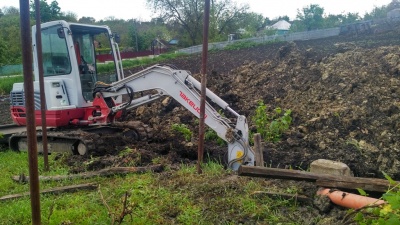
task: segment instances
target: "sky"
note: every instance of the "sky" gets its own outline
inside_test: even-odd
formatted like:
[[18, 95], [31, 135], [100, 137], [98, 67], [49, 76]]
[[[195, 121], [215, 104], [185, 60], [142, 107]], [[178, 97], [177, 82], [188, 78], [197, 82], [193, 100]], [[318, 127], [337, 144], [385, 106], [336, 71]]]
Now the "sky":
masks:
[[[392, 0], [231, 0], [236, 2], [239, 5], [247, 3], [250, 7], [250, 11], [258, 13], [271, 19], [287, 15], [292, 20], [296, 18], [297, 10], [301, 10], [311, 4], [317, 4], [324, 8], [325, 15], [332, 14], [337, 14], [358, 13], [362, 17], [366, 12], [370, 12], [375, 6], [380, 6], [389, 4]], [[88, 0], [57, 0], [62, 12], [73, 12], [77, 14], [78, 19], [84, 16], [88, 17], [92, 17], [99, 20], [112, 16], [118, 19], [138, 19], [142, 21], [148, 21], [155, 16], [150, 9], [146, 8], [146, 0], [120, 0], [110, 1]], [[0, 8], [7, 6], [13, 6], [19, 8], [19, 0], [0, 0]], [[53, 0], [46, 0], [49, 4]]]

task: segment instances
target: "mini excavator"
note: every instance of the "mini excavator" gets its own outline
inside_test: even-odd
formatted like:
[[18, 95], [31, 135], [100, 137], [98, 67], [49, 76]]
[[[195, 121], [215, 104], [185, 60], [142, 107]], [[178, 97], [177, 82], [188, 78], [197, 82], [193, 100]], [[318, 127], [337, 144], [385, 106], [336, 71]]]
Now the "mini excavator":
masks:
[[[116, 33], [112, 33], [108, 26], [88, 25], [63, 21], [53, 21], [42, 24], [40, 31], [33, 25], [32, 32], [32, 46], [34, 54], [34, 77], [35, 121], [37, 126], [41, 126], [41, 120], [39, 78], [36, 42], [36, 31], [41, 32], [44, 81], [46, 104], [46, 124], [48, 128], [48, 140], [49, 152], [71, 151], [75, 154], [86, 155], [96, 148], [95, 139], [102, 137], [96, 134], [103, 132], [127, 132], [133, 139], [144, 140], [151, 138], [151, 128], [139, 121], [130, 121], [123, 123], [117, 121], [124, 110], [129, 110], [154, 101], [166, 96], [170, 96], [193, 114], [199, 118], [200, 106], [200, 83], [187, 71], [164, 65], [155, 65], [129, 76], [125, 77], [122, 65], [121, 54], [118, 47], [119, 37]], [[207, 99], [205, 110], [205, 123], [229, 144], [227, 154], [228, 166], [234, 170], [238, 169], [240, 165], [254, 165], [254, 154], [249, 144], [249, 133], [246, 117], [237, 113], [223, 100], [211, 91], [207, 89], [206, 93]], [[15, 83], [10, 94], [11, 104], [11, 115], [14, 122], [21, 127], [27, 124], [23, 83]], [[17, 151], [27, 150], [27, 136], [25, 132], [13, 134], [9, 139], [10, 148]], [[97, 59], [98, 52], [100, 47], [108, 51], [110, 58], [108, 64], [100, 64]], [[235, 116], [235, 123], [221, 114], [210, 105], [210, 101], [215, 105]], [[40, 145], [41, 134], [39, 130], [38, 135], [38, 145]], [[106, 69], [98, 70], [101, 66]], [[134, 93], [143, 93], [139, 95]]]

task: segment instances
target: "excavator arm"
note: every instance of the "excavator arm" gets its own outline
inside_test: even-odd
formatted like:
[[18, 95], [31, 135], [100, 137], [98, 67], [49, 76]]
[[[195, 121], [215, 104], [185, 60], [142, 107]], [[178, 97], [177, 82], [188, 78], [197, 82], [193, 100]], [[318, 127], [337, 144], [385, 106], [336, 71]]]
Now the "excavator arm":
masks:
[[[123, 109], [131, 109], [158, 99], [164, 96], [170, 96], [196, 116], [200, 117], [200, 88], [201, 84], [187, 71], [183, 70], [176, 70], [168, 66], [155, 65], [114, 83], [109, 85], [99, 84], [95, 86], [93, 105], [98, 108], [98, 112], [90, 119], [99, 122], [112, 123], [116, 114]], [[228, 165], [231, 169], [236, 170], [242, 165], [254, 165], [254, 155], [253, 151], [249, 145], [249, 134], [247, 121], [245, 116], [239, 114], [230, 108], [228, 104], [207, 88], [206, 93], [207, 98], [222, 109], [231, 112], [236, 118], [236, 126], [230, 120], [219, 113], [207, 102], [205, 110], [205, 123], [218, 134], [217, 135], [228, 143]], [[122, 95], [128, 95], [130, 99], [126, 102], [117, 105], [112, 103], [113, 99]], [[152, 93], [138, 98], [134, 98], [134, 93], [153, 90]]]

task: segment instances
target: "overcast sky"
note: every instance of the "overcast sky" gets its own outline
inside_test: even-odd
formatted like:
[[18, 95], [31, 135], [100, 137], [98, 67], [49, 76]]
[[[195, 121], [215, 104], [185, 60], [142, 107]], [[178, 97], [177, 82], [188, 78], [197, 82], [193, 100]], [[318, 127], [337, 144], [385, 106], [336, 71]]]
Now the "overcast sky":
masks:
[[[277, 17], [286, 15], [290, 17], [291, 20], [295, 19], [298, 9], [301, 9], [311, 4], [317, 4], [325, 9], [325, 14], [345, 14], [349, 12], [354, 13], [358, 13], [362, 17], [366, 12], [370, 12], [375, 6], [380, 6], [389, 4], [392, 0], [233, 0], [240, 4], [249, 3], [251, 11], [262, 14], [265, 17], [272, 19]], [[77, 14], [78, 18], [85, 16], [88, 17], [93, 17], [97, 20], [100, 20], [110, 16], [113, 16], [118, 19], [139, 19], [143, 21], [148, 21], [153, 16], [154, 16], [150, 10], [146, 8], [146, 0], [116, 0], [112, 1], [86, 0], [57, 0], [62, 11], [65, 12], [73, 12]], [[14, 6], [19, 8], [19, 0], [0, 0], [0, 8], [7, 6]], [[49, 4], [53, 0], [46, 0]]]

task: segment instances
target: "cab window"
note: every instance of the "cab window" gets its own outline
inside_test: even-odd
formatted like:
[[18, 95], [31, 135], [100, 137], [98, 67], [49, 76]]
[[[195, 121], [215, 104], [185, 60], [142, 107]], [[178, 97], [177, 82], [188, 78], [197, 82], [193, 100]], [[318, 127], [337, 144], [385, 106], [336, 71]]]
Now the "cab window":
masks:
[[71, 65], [66, 41], [65, 37], [58, 32], [64, 32], [60, 24], [56, 26], [50, 27], [43, 29], [41, 33], [42, 43], [42, 52], [43, 62], [44, 76], [65, 75], [71, 73]]

